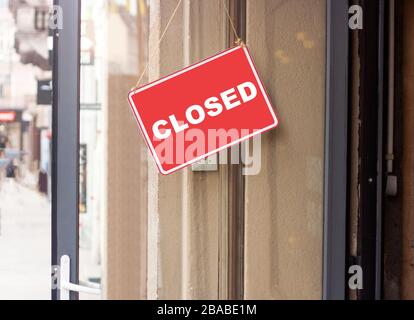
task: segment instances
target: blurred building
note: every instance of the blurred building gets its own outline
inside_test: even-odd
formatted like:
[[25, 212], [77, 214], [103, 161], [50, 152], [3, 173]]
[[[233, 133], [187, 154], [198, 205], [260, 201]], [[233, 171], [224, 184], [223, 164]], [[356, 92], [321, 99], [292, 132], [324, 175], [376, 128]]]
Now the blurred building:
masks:
[[36, 1], [11, 0], [9, 1], [2, 1], [1, 16], [2, 27], [0, 33], [2, 49], [0, 60], [2, 65], [0, 78], [2, 82], [1, 87], [0, 109], [12, 112], [17, 112], [18, 117], [6, 124], [10, 138], [11, 147], [20, 150], [24, 155], [21, 160], [22, 169], [36, 176], [39, 181], [39, 189], [45, 193], [49, 193], [50, 177], [51, 112], [51, 78], [52, 74], [49, 54], [48, 39], [49, 33], [48, 29], [49, 5], [53, 2], [40, 0]]

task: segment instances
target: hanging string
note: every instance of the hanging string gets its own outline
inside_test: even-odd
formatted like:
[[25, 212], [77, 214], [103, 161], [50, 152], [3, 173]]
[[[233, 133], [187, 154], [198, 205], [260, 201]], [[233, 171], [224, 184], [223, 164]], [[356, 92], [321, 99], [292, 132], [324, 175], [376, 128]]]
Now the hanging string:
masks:
[[235, 43], [238, 45], [243, 45], [243, 41], [242, 40], [239, 36], [233, 20], [230, 14], [230, 13], [229, 9], [227, 5], [227, 1], [225, 0], [224, 1], [224, 6], [227, 16], [228, 19], [230, 23], [230, 25], [232, 29], [236, 40]]
[[[163, 31], [160, 37], [158, 42], [158, 46], [160, 46], [163, 40], [179, 9], [181, 5], [183, 0], [179, 0], [174, 10]], [[227, 16], [236, 39], [235, 43], [238, 45], [244, 45], [243, 41], [242, 40], [238, 35], [237, 30], [234, 23], [227, 6], [227, 0], [224, 0], [224, 5]], [[149, 67], [149, 62], [148, 60], [145, 67], [134, 88], [138, 88], [140, 86], [143, 79]]]
[[[158, 47], [161, 44], [166, 34], [180, 7], [183, 0], [179, 0], [174, 10], [161, 35], [158, 42]], [[145, 75], [149, 67], [149, 61], [148, 61], [137, 83], [135, 87], [136, 88], [140, 86], [141, 82]]]

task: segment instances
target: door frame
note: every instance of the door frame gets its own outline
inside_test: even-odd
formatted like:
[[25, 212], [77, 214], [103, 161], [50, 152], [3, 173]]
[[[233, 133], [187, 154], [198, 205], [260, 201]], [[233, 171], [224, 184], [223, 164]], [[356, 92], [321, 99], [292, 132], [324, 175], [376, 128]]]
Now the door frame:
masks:
[[327, 28], [326, 85], [325, 164], [324, 191], [324, 227], [323, 260], [323, 300], [345, 300], [347, 230], [347, 178], [348, 166], [347, 162], [348, 152], [348, 117], [349, 99], [348, 95], [349, 63], [349, 0], [327, 0]]
[[[363, 290], [359, 290], [357, 299], [382, 299], [382, 260], [382, 199], [384, 192], [383, 169], [384, 105], [385, 18], [385, 1], [381, 0], [373, 4], [368, 1], [357, 2], [362, 6], [364, 15], [364, 25], [362, 30], [351, 31], [348, 24], [350, 0], [327, 0], [327, 79], [325, 164], [324, 217], [324, 251], [323, 298], [327, 300], [344, 300], [348, 298], [348, 289], [347, 284], [348, 272], [347, 267], [351, 264], [358, 264], [363, 270]], [[350, 216], [348, 183], [350, 170], [349, 147], [349, 125], [351, 64], [353, 57], [350, 52], [350, 32], [360, 32], [359, 39], [360, 78], [362, 83], [358, 89], [361, 114], [358, 120], [362, 122], [359, 134], [359, 179], [358, 184], [360, 193], [358, 214], [357, 257], [348, 254], [349, 240], [349, 216]]]
[[[81, 0], [54, 0], [54, 5], [60, 7], [62, 15], [61, 19], [62, 28], [53, 31], [53, 116], [52, 126], [53, 130], [52, 147], [52, 266], [59, 266], [61, 257], [65, 255], [70, 256], [70, 281], [75, 284], [79, 283], [79, 199], [79, 126], [80, 104], [80, 34]], [[60, 289], [52, 289], [52, 300], [59, 300]], [[78, 299], [78, 294], [73, 292], [69, 295], [71, 299]]]

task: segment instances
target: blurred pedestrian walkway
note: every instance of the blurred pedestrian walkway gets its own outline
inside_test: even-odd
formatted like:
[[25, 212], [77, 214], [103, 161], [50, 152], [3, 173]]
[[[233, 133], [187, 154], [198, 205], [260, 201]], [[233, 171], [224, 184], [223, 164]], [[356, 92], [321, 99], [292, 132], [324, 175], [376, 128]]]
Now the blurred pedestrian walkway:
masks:
[[14, 179], [3, 179], [0, 194], [0, 300], [7, 299], [30, 299], [45, 300], [50, 299], [50, 292], [51, 240], [50, 229], [51, 221], [50, 204], [46, 198], [34, 190], [17, 183]]

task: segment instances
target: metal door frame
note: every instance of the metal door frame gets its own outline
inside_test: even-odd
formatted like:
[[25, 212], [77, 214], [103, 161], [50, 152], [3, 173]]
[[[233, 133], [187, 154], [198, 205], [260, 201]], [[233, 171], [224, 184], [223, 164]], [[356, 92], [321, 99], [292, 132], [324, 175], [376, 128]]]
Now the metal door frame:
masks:
[[347, 232], [347, 168], [348, 146], [348, 113], [349, 46], [349, 0], [327, 0], [327, 24], [326, 101], [325, 164], [324, 201], [324, 221], [323, 300], [345, 300]]
[[[79, 247], [79, 210], [78, 206], [79, 192], [79, 145], [80, 83], [80, 34], [81, 0], [54, 0], [54, 5], [60, 7], [62, 15], [62, 29], [53, 31], [53, 125], [52, 154], [52, 266], [59, 266], [61, 257], [66, 255], [70, 257], [70, 282], [79, 283], [79, 259], [78, 255]], [[54, 289], [52, 293], [52, 299], [57, 301], [60, 289]], [[70, 299], [78, 299], [78, 294], [71, 292]]]

